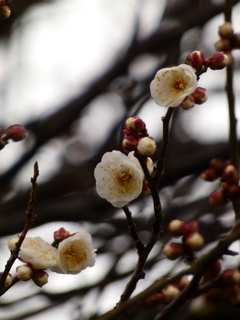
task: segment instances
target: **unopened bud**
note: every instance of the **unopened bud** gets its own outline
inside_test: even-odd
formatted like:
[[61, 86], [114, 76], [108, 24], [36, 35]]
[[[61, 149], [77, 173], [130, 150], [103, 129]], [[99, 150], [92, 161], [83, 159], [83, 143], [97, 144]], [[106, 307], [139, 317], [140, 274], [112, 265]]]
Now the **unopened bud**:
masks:
[[159, 305], [159, 304], [162, 299], [162, 294], [160, 293], [155, 293], [149, 296], [145, 299], [141, 301], [140, 302], [140, 306], [144, 308], [153, 308]]
[[5, 133], [6, 138], [15, 141], [15, 142], [20, 141], [26, 138], [27, 132], [27, 131], [23, 126], [19, 125], [16, 124], [9, 127], [8, 128]]
[[[4, 287], [7, 288], [10, 286], [11, 286], [12, 282], [12, 277], [10, 273], [9, 273], [6, 278], [5, 282], [4, 283]], [[0, 272], [0, 280], [1, 278], [1, 277], [3, 273], [4, 272]]]
[[195, 102], [194, 98], [192, 94], [191, 94], [188, 96], [181, 102], [180, 107], [181, 107], [185, 110], [187, 110], [193, 107], [195, 103]]
[[179, 237], [185, 234], [185, 222], [183, 220], [179, 219], [175, 219], [171, 221], [168, 226], [168, 230], [176, 237]]
[[234, 286], [225, 287], [224, 290], [224, 296], [231, 305], [234, 305], [240, 302], [240, 286], [238, 285], [232, 285]]
[[188, 57], [190, 61], [191, 66], [197, 70], [201, 69], [204, 64], [205, 60], [205, 56], [204, 52], [200, 51], [193, 51], [192, 53], [188, 55]]
[[131, 136], [128, 136], [124, 138], [123, 141], [122, 145], [124, 149], [128, 151], [128, 152], [135, 151], [137, 147], [138, 143], [138, 142], [135, 138]]
[[222, 283], [225, 285], [231, 285], [240, 284], [240, 271], [236, 269], [226, 269], [221, 275]]
[[11, 10], [10, 9], [7, 5], [2, 5], [4, 6], [0, 6], [0, 19], [5, 19], [9, 18], [11, 14]]
[[225, 181], [230, 184], [237, 184], [239, 179], [239, 174], [237, 170], [234, 165], [230, 165], [232, 164], [229, 165], [225, 168], [223, 172], [222, 177], [224, 180]]
[[23, 281], [27, 281], [31, 279], [33, 274], [33, 271], [29, 265], [22, 265], [18, 267], [17, 266], [16, 273], [17, 271], [17, 276], [19, 279], [19, 280]]
[[225, 22], [224, 24], [219, 27], [218, 32], [220, 37], [225, 38], [231, 39], [233, 36], [234, 32], [232, 26], [230, 22]]
[[143, 156], [151, 156], [153, 155], [157, 148], [156, 144], [153, 138], [151, 137], [143, 137], [138, 140], [137, 150], [138, 154], [142, 155]]
[[184, 276], [180, 278], [173, 283], [171, 283], [177, 287], [177, 288], [181, 290], [187, 286], [189, 282], [188, 278], [186, 277], [188, 276]]
[[16, 236], [18, 237], [11, 238], [8, 242], [8, 246], [9, 250], [13, 251], [15, 248], [16, 244], [19, 240], [20, 236]]
[[206, 65], [210, 67], [210, 69], [214, 70], [218, 70], [222, 69], [226, 67], [228, 63], [228, 56], [222, 52], [218, 52], [213, 55], [206, 60]]
[[185, 230], [185, 234], [192, 233], [192, 232], [196, 232], [198, 230], [199, 226], [198, 222], [193, 220], [185, 224], [184, 228]]
[[63, 228], [60, 228], [60, 229], [54, 232], [54, 239], [56, 240], [60, 240], [60, 241], [65, 239], [68, 238], [70, 233]]
[[221, 263], [219, 259], [218, 260], [214, 262], [206, 272], [204, 276], [205, 281], [206, 280], [210, 280], [214, 278], [220, 273], [221, 269]]
[[232, 200], [239, 196], [240, 194], [240, 186], [235, 185], [231, 185], [228, 190], [228, 197]]
[[134, 116], [129, 118], [126, 120], [126, 129], [132, 132], [137, 132], [135, 133], [141, 132], [145, 132], [146, 128], [146, 125], [143, 120], [138, 117]]
[[207, 101], [208, 96], [205, 88], [197, 87], [193, 93], [192, 94], [192, 95], [194, 99], [195, 103], [200, 105], [205, 102]]
[[210, 204], [214, 206], [219, 206], [223, 205], [227, 202], [227, 198], [226, 193], [224, 190], [218, 190], [214, 192], [210, 195], [209, 200]]
[[199, 233], [197, 232], [191, 232], [193, 233], [189, 233], [184, 239], [184, 244], [189, 248], [194, 251], [198, 251], [202, 249], [204, 245], [204, 240], [203, 236]]
[[163, 247], [163, 253], [167, 258], [171, 260], [175, 260], [184, 254], [185, 250], [183, 245], [180, 243], [176, 243], [172, 242], [167, 244]]
[[41, 270], [34, 270], [32, 279], [37, 286], [41, 287], [46, 284], [48, 283], [48, 275], [45, 271]]
[[211, 158], [210, 164], [211, 168], [213, 168], [216, 172], [221, 174], [223, 170], [225, 165], [224, 164], [221, 160], [214, 158], [212, 160]]
[[163, 289], [162, 294], [162, 299], [164, 302], [168, 302], [172, 301], [175, 297], [179, 295], [180, 291], [175, 285], [168, 285]]
[[206, 181], [211, 181], [209, 182], [216, 180], [218, 178], [218, 174], [217, 174], [216, 170], [215, 170], [211, 168], [209, 169], [208, 169], [202, 172], [200, 176], [200, 178]]
[[145, 197], [151, 193], [151, 191], [148, 185], [148, 183], [144, 178], [143, 182], [143, 186], [142, 189], [141, 196], [144, 196]]

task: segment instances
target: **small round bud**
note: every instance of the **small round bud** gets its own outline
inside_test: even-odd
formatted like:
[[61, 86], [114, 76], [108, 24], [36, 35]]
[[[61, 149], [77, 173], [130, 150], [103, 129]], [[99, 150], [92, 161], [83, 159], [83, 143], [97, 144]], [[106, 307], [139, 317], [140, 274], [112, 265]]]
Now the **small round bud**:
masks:
[[224, 164], [221, 160], [214, 158], [212, 160], [211, 158], [210, 164], [211, 168], [215, 170], [216, 172], [221, 174], [224, 168]]
[[123, 141], [122, 145], [125, 150], [129, 152], [134, 151], [136, 150], [138, 143], [138, 142], [135, 138], [131, 136], [128, 136], [124, 138]]
[[163, 247], [163, 253], [167, 258], [171, 260], [175, 260], [184, 254], [185, 250], [183, 245], [180, 243], [176, 243], [172, 242], [167, 244]]
[[16, 124], [9, 127], [8, 128], [5, 133], [6, 138], [15, 141], [15, 142], [20, 141], [26, 138], [27, 132], [27, 131], [23, 126], [19, 125]]
[[162, 294], [162, 299], [164, 302], [168, 302], [172, 301], [175, 297], [179, 295], [180, 291], [176, 286], [171, 284], [172, 285], [168, 285], [163, 289]]
[[155, 293], [149, 296], [145, 299], [141, 301], [140, 302], [140, 306], [144, 308], [153, 308], [159, 305], [159, 304], [162, 299], [162, 294], [160, 293]]
[[204, 64], [205, 62], [205, 56], [204, 52], [200, 51], [193, 51], [192, 53], [188, 55], [188, 57], [190, 61], [191, 66], [197, 70], [200, 70]]
[[15, 248], [16, 244], [19, 240], [20, 236], [16, 236], [18, 237], [11, 238], [8, 242], [8, 246], [9, 250], [13, 251]]
[[[4, 287], [7, 288], [10, 286], [11, 286], [12, 282], [12, 277], [10, 273], [9, 273], [6, 278], [5, 282], [4, 283]], [[0, 272], [0, 280], [1, 278], [1, 277], [3, 273], [4, 272]]]
[[208, 169], [202, 172], [200, 176], [200, 178], [206, 181], [212, 182], [213, 181], [217, 179], [218, 178], [218, 174], [217, 174], [216, 170], [215, 170], [211, 168], [209, 169]]
[[219, 27], [218, 32], [220, 37], [225, 38], [231, 39], [233, 36], [234, 32], [232, 26], [230, 22], [225, 22], [224, 24]]
[[169, 233], [170, 231], [175, 237], [179, 237], [185, 234], [185, 222], [183, 220], [179, 219], [176, 219], [172, 220], [168, 226]]
[[230, 164], [231, 165], [229, 165], [225, 168], [223, 172], [222, 177], [224, 180], [225, 181], [230, 184], [237, 184], [239, 179], [239, 174], [237, 170], [234, 166]]
[[231, 285], [240, 284], [240, 271], [236, 269], [226, 269], [221, 275], [222, 283], [225, 285]]
[[2, 5], [4, 6], [0, 6], [0, 19], [5, 19], [9, 18], [11, 14], [11, 10], [10, 9], [7, 5]]
[[184, 109], [185, 110], [187, 110], [193, 107], [195, 103], [195, 102], [194, 98], [192, 94], [191, 94], [188, 96], [181, 102], [180, 107]]
[[143, 156], [151, 156], [153, 155], [157, 148], [156, 144], [153, 138], [151, 137], [143, 137], [138, 140], [137, 150], [138, 154], [142, 155]]
[[204, 245], [204, 240], [203, 236], [199, 233], [197, 232], [191, 232], [193, 233], [189, 233], [184, 239], [184, 244], [189, 248], [194, 251], [198, 251], [202, 249]]
[[210, 204], [214, 206], [219, 206], [223, 205], [227, 202], [227, 198], [226, 193], [224, 190], [218, 190], [214, 192], [210, 195], [209, 200]]
[[206, 280], [210, 280], [214, 278], [220, 273], [221, 269], [221, 263], [219, 259], [218, 260], [214, 262], [206, 272], [204, 276], [205, 281]]
[[205, 102], [207, 101], [208, 95], [205, 88], [197, 87], [193, 93], [192, 94], [192, 95], [194, 99], [195, 103], [200, 105]]
[[138, 133], [139, 132], [145, 132], [146, 128], [146, 125], [143, 120], [138, 117], [134, 116], [129, 118], [126, 121], [126, 129], [129, 131]]
[[41, 287], [46, 284], [48, 283], [48, 275], [45, 271], [41, 270], [34, 270], [32, 279], [37, 286]]
[[240, 286], [238, 285], [231, 285], [233, 286], [225, 287], [224, 290], [224, 296], [231, 305], [234, 305], [240, 302]]
[[185, 230], [185, 234], [191, 233], [197, 231], [199, 227], [199, 225], [197, 221], [192, 220], [185, 224], [184, 228]]
[[240, 195], [240, 186], [236, 185], [231, 185], [228, 190], [228, 197], [232, 200]]
[[64, 228], [60, 228], [60, 229], [54, 232], [54, 240], [61, 241], [69, 237], [69, 233], [70, 234], [68, 230], [67, 232]]
[[181, 290], [187, 286], [189, 282], [188, 277], [186, 276], [184, 276], [180, 278], [173, 283], [171, 283], [177, 287], [177, 288]]
[[23, 281], [27, 281], [31, 279], [33, 275], [33, 271], [29, 265], [22, 265], [18, 267], [17, 266], [16, 273], [17, 271], [17, 276], [19, 279], [19, 280]]
[[210, 69], [214, 70], [218, 70], [222, 69], [226, 67], [228, 63], [228, 56], [222, 52], [218, 52], [213, 55], [206, 60], [206, 65], [210, 67]]
[[216, 50], [221, 52], [224, 51], [222, 52], [227, 52], [231, 50], [232, 48], [232, 43], [229, 39], [225, 38], [222, 38], [214, 44]]

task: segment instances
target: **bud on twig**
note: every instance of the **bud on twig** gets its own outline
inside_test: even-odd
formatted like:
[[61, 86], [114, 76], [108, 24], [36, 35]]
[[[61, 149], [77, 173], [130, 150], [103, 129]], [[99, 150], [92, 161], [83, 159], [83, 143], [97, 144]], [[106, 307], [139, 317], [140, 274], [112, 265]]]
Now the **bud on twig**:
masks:
[[185, 222], [183, 220], [179, 219], [175, 219], [171, 221], [168, 226], [168, 230], [176, 237], [179, 237], [185, 234]]
[[163, 247], [163, 253], [167, 258], [171, 260], [175, 260], [184, 254], [185, 250], [183, 245], [180, 243], [176, 243], [172, 242], [167, 244]]
[[156, 144], [153, 138], [151, 137], [144, 137], [138, 140], [137, 150], [138, 154], [142, 155], [143, 156], [152, 156], [156, 150], [157, 148]]
[[16, 124], [9, 127], [8, 128], [5, 133], [5, 137], [8, 139], [10, 139], [16, 142], [25, 139], [27, 134], [27, 131], [23, 126], [19, 125]]
[[33, 271], [31, 267], [30, 266], [26, 264], [27, 265], [22, 265], [18, 267], [17, 266], [16, 272], [17, 270], [17, 276], [19, 279], [19, 280], [23, 281], [27, 281], [31, 279], [33, 275]]
[[202, 249], [204, 245], [204, 240], [203, 236], [199, 233], [197, 232], [191, 232], [193, 233], [189, 233], [184, 239], [184, 244], [189, 248], [194, 251], [198, 251]]
[[232, 26], [230, 22], [225, 22], [224, 24], [219, 27], [218, 32], [220, 37], [230, 39], [233, 37], [234, 32]]

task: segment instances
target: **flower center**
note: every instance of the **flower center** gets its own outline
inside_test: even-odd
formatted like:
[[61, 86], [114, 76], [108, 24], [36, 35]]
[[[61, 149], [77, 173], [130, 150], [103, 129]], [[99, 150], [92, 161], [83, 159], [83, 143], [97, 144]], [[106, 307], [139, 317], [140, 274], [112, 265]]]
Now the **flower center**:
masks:
[[120, 184], [125, 185], [129, 183], [131, 181], [132, 177], [129, 173], [124, 172], [120, 171], [118, 175], [118, 181]]
[[178, 90], [184, 90], [185, 88], [184, 84], [182, 83], [184, 82], [178, 81], [176, 82], [175, 83], [174, 88]]

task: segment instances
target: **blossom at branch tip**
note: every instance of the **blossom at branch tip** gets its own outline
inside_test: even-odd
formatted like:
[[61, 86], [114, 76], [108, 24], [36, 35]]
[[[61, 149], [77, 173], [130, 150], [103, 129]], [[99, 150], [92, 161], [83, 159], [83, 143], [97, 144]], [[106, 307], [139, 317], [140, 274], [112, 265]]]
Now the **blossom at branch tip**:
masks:
[[95, 262], [96, 255], [91, 236], [87, 231], [81, 231], [69, 237], [59, 243], [57, 256], [58, 264], [56, 267], [51, 268], [51, 271], [58, 273], [67, 274], [77, 274], [86, 268], [94, 266]]
[[40, 270], [44, 270], [52, 267], [56, 265], [57, 265], [57, 249], [53, 247], [49, 244], [44, 241], [41, 237], [34, 237], [36, 238], [27, 237], [23, 242], [21, 249], [19, 253], [19, 259], [29, 264], [33, 269]]
[[126, 205], [131, 201], [137, 198], [140, 194], [142, 190], [142, 185], [144, 177], [143, 171], [139, 168], [125, 155], [119, 151], [114, 150], [114, 151], [105, 153], [102, 158], [101, 162], [97, 165], [94, 171], [94, 175], [96, 180], [96, 190], [100, 197], [105, 198], [109, 202], [115, 207], [120, 208]]
[[197, 85], [197, 78], [193, 68], [190, 66], [185, 64], [181, 64], [175, 67], [169, 68], [165, 68], [161, 69], [157, 72], [153, 81], [151, 82], [150, 87], [151, 95], [157, 104], [164, 107], [175, 107], [180, 105], [182, 101], [196, 89]]

